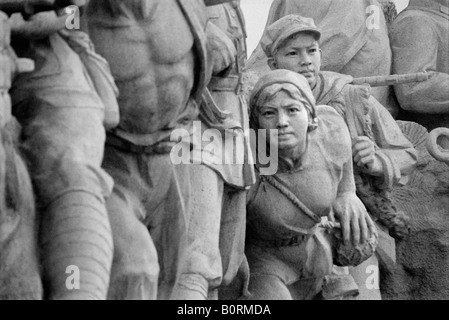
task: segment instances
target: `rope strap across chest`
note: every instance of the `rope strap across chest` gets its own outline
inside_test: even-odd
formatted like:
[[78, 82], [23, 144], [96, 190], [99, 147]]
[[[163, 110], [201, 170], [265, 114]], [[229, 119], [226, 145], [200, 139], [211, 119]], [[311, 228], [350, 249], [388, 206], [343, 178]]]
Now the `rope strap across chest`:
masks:
[[291, 191], [281, 182], [275, 176], [271, 176], [261, 175], [260, 177], [261, 181], [264, 181], [268, 183], [278, 190], [284, 195], [299, 209], [312, 220], [317, 223], [321, 223], [321, 218], [313, 212]]

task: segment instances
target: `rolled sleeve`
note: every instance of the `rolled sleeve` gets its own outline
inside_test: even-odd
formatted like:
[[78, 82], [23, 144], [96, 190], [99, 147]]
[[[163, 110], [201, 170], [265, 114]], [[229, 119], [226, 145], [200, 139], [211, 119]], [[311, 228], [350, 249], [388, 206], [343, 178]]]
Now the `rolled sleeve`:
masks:
[[[440, 114], [449, 112], [449, 74], [444, 72], [439, 72], [441, 63], [438, 59], [448, 59], [448, 52], [442, 52], [442, 44], [439, 35], [438, 27], [431, 17], [420, 15], [411, 15], [398, 21], [392, 30], [390, 36], [393, 55], [393, 73], [400, 74], [426, 72], [430, 75], [428, 81], [397, 85], [394, 88], [398, 99], [403, 109], [413, 112], [420, 113], [425, 113]], [[446, 55], [446, 57], [441, 58], [441, 55]]]

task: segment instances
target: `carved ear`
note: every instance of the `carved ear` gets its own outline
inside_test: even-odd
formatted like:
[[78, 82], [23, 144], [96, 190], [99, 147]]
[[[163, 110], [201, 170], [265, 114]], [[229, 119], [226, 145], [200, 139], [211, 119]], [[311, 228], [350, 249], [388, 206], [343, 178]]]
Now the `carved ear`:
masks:
[[273, 57], [269, 57], [267, 61], [267, 63], [271, 70], [275, 70], [277, 69], [277, 65], [275, 59]]
[[309, 120], [308, 129], [308, 131], [312, 131], [316, 129], [318, 126], [318, 122], [317, 118], [312, 118], [314, 119]]

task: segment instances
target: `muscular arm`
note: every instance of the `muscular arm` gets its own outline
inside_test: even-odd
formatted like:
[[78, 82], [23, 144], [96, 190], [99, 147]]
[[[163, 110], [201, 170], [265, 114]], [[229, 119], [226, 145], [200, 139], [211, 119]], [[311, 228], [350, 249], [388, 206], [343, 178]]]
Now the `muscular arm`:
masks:
[[[393, 73], [400, 74], [420, 72], [425, 71], [429, 73], [429, 79], [423, 82], [399, 85], [395, 86], [395, 91], [402, 108], [409, 111], [420, 113], [440, 114], [449, 113], [449, 74], [438, 70], [437, 57], [440, 53], [447, 56], [442, 59], [448, 59], [448, 52], [441, 52], [438, 36], [431, 18], [423, 16], [406, 17], [401, 20], [395, 25], [390, 38], [392, 46], [393, 58]], [[448, 37], [445, 41], [449, 41]]]

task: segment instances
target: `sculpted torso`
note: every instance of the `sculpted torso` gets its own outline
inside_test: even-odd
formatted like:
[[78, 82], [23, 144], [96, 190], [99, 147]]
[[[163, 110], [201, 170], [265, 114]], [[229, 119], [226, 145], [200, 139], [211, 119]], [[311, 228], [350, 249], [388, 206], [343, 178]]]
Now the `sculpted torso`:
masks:
[[89, 20], [91, 35], [98, 51], [109, 61], [115, 79], [120, 91], [119, 101], [121, 118], [119, 127], [127, 132], [143, 134], [153, 133], [162, 129], [171, 127], [185, 108], [191, 94], [195, 79], [194, 73], [195, 61], [193, 46], [194, 42], [191, 29], [176, 0], [128, 0], [119, 2], [110, 1], [109, 6], [104, 4], [109, 1], [102, 1], [98, 4], [91, 4]]
[[[350, 189], [348, 180], [342, 178], [351, 174], [350, 167], [351, 155], [349, 135], [340, 116], [329, 107], [325, 106], [320, 106], [317, 111], [319, 115], [319, 124], [316, 130], [308, 133], [309, 143], [301, 168], [290, 171], [278, 171], [275, 176], [290, 190], [313, 212], [319, 216], [324, 216], [328, 215], [336, 198], [346, 189]], [[292, 236], [292, 230], [309, 229], [316, 223], [304, 214], [299, 212], [295, 205], [274, 187], [265, 182], [258, 181], [248, 194], [248, 218], [253, 232], [256, 232], [258, 237], [264, 239], [286, 238]], [[330, 145], [329, 141], [334, 141]]]

